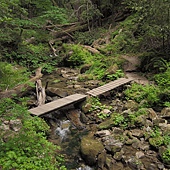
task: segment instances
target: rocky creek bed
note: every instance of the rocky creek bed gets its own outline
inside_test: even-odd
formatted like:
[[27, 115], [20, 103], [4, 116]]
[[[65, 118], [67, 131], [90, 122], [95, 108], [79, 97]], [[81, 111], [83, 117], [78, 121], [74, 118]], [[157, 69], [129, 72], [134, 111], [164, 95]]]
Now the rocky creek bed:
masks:
[[[163, 161], [163, 152], [167, 149], [163, 144], [163, 136], [169, 137], [170, 131], [169, 116], [170, 118], [170, 108], [163, 108], [162, 110], [156, 111], [151, 108], [145, 108], [139, 109], [138, 104], [131, 100], [127, 101], [124, 96], [123, 89], [128, 87], [130, 84], [123, 87], [119, 88], [101, 97], [101, 102], [104, 106], [104, 108], [99, 106], [93, 109], [94, 105], [88, 100], [78, 105], [68, 107], [63, 110], [57, 111], [47, 115], [44, 117], [51, 126], [51, 133], [49, 136], [49, 140], [55, 144], [60, 145], [62, 149], [61, 151], [65, 156], [68, 169], [78, 169], [83, 170], [87, 169], [110, 170], [166, 170], [170, 169], [170, 161]], [[49, 81], [47, 97], [47, 102], [76, 93], [84, 93], [89, 90], [99, 86], [101, 82], [92, 80], [83, 82], [78, 81], [78, 77], [79, 73], [75, 70], [68, 68], [60, 68], [52, 75], [43, 77], [44, 82]], [[106, 115], [104, 119], [99, 117], [99, 113]], [[90, 113], [89, 110], [93, 110]], [[159, 128], [159, 131], [155, 128]]]

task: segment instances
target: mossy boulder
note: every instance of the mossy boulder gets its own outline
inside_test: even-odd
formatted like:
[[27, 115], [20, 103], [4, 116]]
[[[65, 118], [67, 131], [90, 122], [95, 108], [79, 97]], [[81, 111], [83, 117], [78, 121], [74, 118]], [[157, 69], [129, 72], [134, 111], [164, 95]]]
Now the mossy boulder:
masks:
[[111, 119], [109, 119], [103, 122], [98, 125], [98, 129], [108, 129], [114, 126], [115, 126], [115, 124], [113, 120]]
[[132, 100], [128, 100], [124, 107], [126, 108], [124, 109], [130, 109], [132, 111], [136, 111], [137, 110], [139, 106], [137, 102], [136, 104], [136, 102]]
[[166, 146], [162, 146], [160, 147], [159, 148], [159, 152], [158, 150], [159, 155], [162, 160], [166, 165], [170, 166], [170, 149], [165, 147]]
[[159, 137], [149, 138], [149, 141], [150, 145], [151, 145], [157, 148], [163, 144], [164, 140], [165, 139], [161, 136], [157, 136]]
[[104, 149], [104, 145], [103, 147], [102, 143], [95, 139], [92, 138], [94, 137], [84, 136], [81, 141], [81, 152], [82, 156], [86, 163], [87, 164], [91, 166], [96, 164], [96, 160], [98, 159], [96, 159], [100, 152], [101, 153]]

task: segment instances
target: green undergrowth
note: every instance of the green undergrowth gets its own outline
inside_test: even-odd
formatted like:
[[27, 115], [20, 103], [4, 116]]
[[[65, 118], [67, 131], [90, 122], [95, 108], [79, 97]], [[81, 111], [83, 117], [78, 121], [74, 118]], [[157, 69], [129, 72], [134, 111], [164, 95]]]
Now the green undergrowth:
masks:
[[[71, 44], [65, 44], [63, 45], [65, 56], [65, 57], [72, 67], [76, 67], [80, 68], [86, 66], [86, 65], [90, 65], [90, 67], [86, 70], [84, 78], [89, 79], [107, 80], [114, 80], [124, 76], [121, 66], [123, 61], [117, 56], [107, 56], [103, 54], [99, 53], [100, 54], [96, 53], [94, 54], [89, 51], [79, 44], [75, 45]], [[116, 64], [116, 67], [115, 68], [111, 70], [112, 67], [115, 66]], [[83, 80], [83, 75], [82, 77], [80, 76], [82, 80]], [[89, 77], [89, 78], [86, 77], [90, 76]]]
[[[47, 135], [49, 132], [49, 128], [45, 121], [38, 117], [34, 117], [30, 116], [25, 106], [16, 104], [13, 100], [7, 98], [0, 101], [0, 123], [1, 129], [0, 138], [1, 136], [0, 145], [0, 167], [4, 170], [10, 170], [14, 169], [19, 170], [37, 170], [41, 169], [46, 170], [54, 170], [59, 169], [63, 170], [66, 168], [61, 164], [63, 164], [64, 158], [60, 155], [59, 151], [59, 147], [54, 145], [47, 140]], [[15, 132], [9, 129], [3, 130], [5, 120], [7, 122], [12, 120], [19, 120], [22, 122], [18, 126], [20, 127], [19, 131]]]
[[141, 108], [134, 112], [130, 112], [123, 114], [118, 113], [116, 112], [112, 113], [111, 118], [111, 119], [113, 122], [114, 126], [118, 126], [124, 129], [134, 127], [142, 126], [140, 120], [141, 120], [140, 117], [144, 115], [148, 115], [146, 114], [148, 113], [145, 108]]
[[155, 81], [155, 84], [147, 85], [143, 85], [134, 83], [131, 87], [124, 91], [125, 95], [126, 95], [126, 99], [131, 99], [135, 101], [140, 104], [140, 107], [145, 107], [166, 106], [170, 106], [170, 101], [169, 103], [170, 97], [170, 93], [169, 95], [170, 89], [170, 70], [169, 66], [166, 70], [166, 71], [156, 74], [152, 77], [152, 80]]
[[28, 80], [29, 74], [26, 69], [21, 67], [17, 65], [12, 65], [8, 63], [4, 62], [0, 62], [0, 89], [3, 90], [11, 89], [16, 86], [20, 84], [24, 83]]
[[131, 99], [135, 101], [140, 104], [140, 107], [151, 107], [160, 102], [160, 98], [159, 97], [160, 93], [161, 93], [159, 88], [156, 86], [152, 85], [148, 85], [142, 86], [144, 85], [134, 83], [131, 87], [126, 90], [125, 90], [124, 94], [125, 92], [126, 98], [127, 100]]
[[137, 51], [137, 46], [136, 48], [137, 40], [134, 36], [133, 33], [136, 29], [137, 27], [137, 23], [134, 22], [134, 17], [133, 15], [127, 18], [122, 22], [118, 25], [115, 31], [111, 33], [111, 42], [105, 46], [106, 47], [102, 50], [107, 54], [121, 54], [133, 52], [136, 53]]
[[99, 118], [104, 120], [105, 119], [108, 117], [109, 117], [110, 113], [104, 113], [103, 110], [105, 109], [109, 109], [113, 108], [111, 106], [107, 106], [107, 105], [101, 103], [99, 98], [97, 97], [92, 97], [88, 99], [87, 102], [88, 103], [92, 106], [90, 107], [89, 112], [96, 112], [96, 116]]

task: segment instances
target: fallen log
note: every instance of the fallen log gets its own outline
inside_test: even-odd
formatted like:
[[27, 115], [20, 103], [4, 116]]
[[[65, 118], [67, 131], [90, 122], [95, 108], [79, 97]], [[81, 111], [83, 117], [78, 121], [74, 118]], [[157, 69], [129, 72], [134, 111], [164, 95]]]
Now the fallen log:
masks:
[[70, 34], [76, 31], [87, 30], [88, 29], [88, 25], [87, 24], [83, 24], [81, 25], [73, 25], [68, 28], [64, 29], [57, 28], [59, 29], [57, 30], [52, 30], [50, 34], [54, 37], [57, 38], [68, 35], [69, 36], [71, 37], [72, 35]]
[[35, 73], [35, 76], [33, 77], [24, 84], [22, 84], [17, 86], [13, 89], [1, 92], [0, 93], [0, 99], [5, 98], [11, 98], [17, 95], [18, 96], [20, 97], [23, 96], [30, 87], [30, 83], [33, 82], [34, 82], [42, 77], [43, 74], [41, 72], [42, 68], [38, 68]]

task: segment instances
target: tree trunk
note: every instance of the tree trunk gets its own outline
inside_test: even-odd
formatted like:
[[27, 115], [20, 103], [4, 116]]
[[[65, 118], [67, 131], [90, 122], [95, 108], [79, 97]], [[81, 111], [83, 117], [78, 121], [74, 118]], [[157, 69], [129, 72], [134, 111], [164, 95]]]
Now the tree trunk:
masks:
[[45, 104], [46, 95], [45, 92], [45, 87], [42, 87], [42, 83], [40, 79], [39, 78], [36, 82], [36, 87], [37, 101], [37, 106], [41, 106], [41, 105]]

